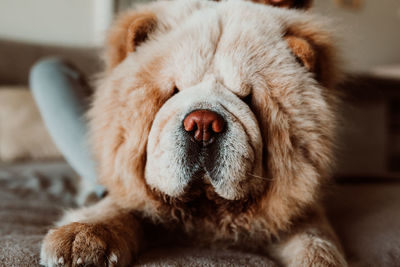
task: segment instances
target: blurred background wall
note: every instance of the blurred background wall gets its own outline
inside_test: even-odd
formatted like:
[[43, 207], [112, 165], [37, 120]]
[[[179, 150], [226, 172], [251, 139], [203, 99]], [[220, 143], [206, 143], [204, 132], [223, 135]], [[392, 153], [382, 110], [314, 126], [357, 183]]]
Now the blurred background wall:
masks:
[[[105, 31], [109, 25], [116, 10], [123, 10], [138, 2], [146, 2], [146, 0], [0, 0], [0, 38], [31, 42], [69, 46], [101, 46]], [[400, 62], [400, 0], [315, 0], [315, 11], [328, 16], [334, 18], [343, 47], [343, 52], [345, 56], [348, 68], [352, 71], [365, 72], [381, 65], [394, 64]]]
[[315, 4], [314, 8], [317, 13], [323, 14], [334, 19], [340, 37], [343, 44], [343, 52], [346, 63], [350, 70], [359, 71], [369, 71], [377, 66], [390, 64], [396, 64], [400, 63], [400, 0], [347, 0], [343, 1], [331, 0], [314, 0]]
[[21, 41], [44, 44], [70, 46], [97, 46], [101, 44], [105, 31], [109, 25], [113, 17], [114, 6], [115, 2], [112, 0], [0, 0], [0, 38]]

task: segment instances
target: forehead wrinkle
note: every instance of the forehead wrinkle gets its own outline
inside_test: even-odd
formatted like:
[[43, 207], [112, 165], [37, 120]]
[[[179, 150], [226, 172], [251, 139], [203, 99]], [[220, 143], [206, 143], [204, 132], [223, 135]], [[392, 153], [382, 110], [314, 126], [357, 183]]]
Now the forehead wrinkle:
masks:
[[[226, 88], [235, 94], [240, 97], [244, 97], [251, 93], [250, 92], [252, 87], [251, 81], [255, 78], [251, 76], [254, 74], [244, 63], [252, 59], [250, 54], [248, 56], [247, 49], [243, 48], [243, 43], [242, 39], [244, 38], [242, 32], [238, 37], [232, 40], [225, 40], [220, 40], [219, 44], [214, 56], [213, 65], [213, 70], [216, 80], [220, 83]], [[220, 70], [225, 65], [229, 65], [229, 69]], [[224, 41], [227, 43], [225, 44], [220, 44]], [[227, 79], [226, 80], [226, 76], [232, 76]], [[238, 58], [243, 59], [238, 61]], [[237, 50], [239, 51], [239, 57]], [[218, 59], [221, 62], [217, 62]], [[231, 82], [226, 82], [228, 80]], [[248, 69], [245, 71], [244, 69]]]
[[[198, 83], [199, 83], [209, 74], [213, 73], [213, 63], [215, 59], [215, 55], [221, 39], [222, 33], [222, 24], [218, 13], [214, 12], [210, 20], [206, 23], [200, 25], [198, 24], [191, 24], [194, 20], [189, 21], [189, 24], [183, 25], [180, 27], [185, 31], [179, 31], [178, 36], [184, 36], [181, 40], [181, 45], [177, 47], [181, 50], [174, 54], [182, 56], [175, 57], [174, 61], [179, 70], [176, 73], [176, 79], [180, 79], [176, 82], [181, 85], [182, 89], [193, 86]], [[182, 64], [182, 62], [191, 62], [188, 65]], [[192, 35], [184, 34], [191, 31]], [[183, 53], [180, 51], [185, 50]]]
[[200, 75], [200, 81], [204, 80], [206, 76], [211, 74], [212, 75], [216, 78], [217, 78], [215, 74], [215, 62], [216, 54], [219, 49], [219, 48], [223, 34], [223, 26], [220, 17], [219, 13], [217, 16], [217, 20], [218, 32], [219, 34], [216, 40], [216, 42], [214, 46], [214, 49], [212, 53], [212, 57], [209, 62], [205, 62], [206, 65], [210, 65], [210, 68], [204, 68], [203, 71], [202, 75]]
[[[214, 57], [219, 58], [214, 61], [214, 71], [220, 83], [240, 97], [244, 97], [251, 93], [251, 88], [256, 87], [260, 84], [264, 84], [270, 78], [267, 74], [283, 72], [276, 68], [281, 66], [291, 54], [287, 53], [282, 36], [283, 27], [279, 21], [276, 21], [274, 17], [268, 17], [262, 16], [265, 25], [261, 27], [257, 23], [261, 22], [250, 17], [244, 22], [240, 20], [241, 16], [227, 16], [224, 24], [225, 34], [219, 45], [219, 49]], [[262, 88], [268, 88], [262, 85]]]
[[[216, 77], [215, 72], [216, 74], [215, 67], [215, 61], [217, 52], [219, 49], [223, 34], [224, 34], [224, 31], [220, 16], [218, 13], [217, 22], [219, 33], [219, 35], [217, 39], [213, 53], [213, 56], [210, 63], [211, 67], [209, 71], [210, 72], [214, 74]], [[207, 71], [205, 71], [203, 75], [203, 79], [207, 72]]]
[[[201, 79], [203, 80], [206, 75], [213, 75], [216, 81], [226, 88], [230, 90], [231, 92], [235, 93], [240, 97], [244, 97], [248, 95], [250, 93], [252, 86], [250, 83], [243, 81], [245, 79], [242, 79], [242, 75], [239, 75], [240, 80], [239, 91], [236, 89], [229, 86], [224, 82], [224, 78], [220, 74], [218, 68], [217, 68], [215, 63], [216, 63], [217, 54], [221, 49], [221, 45], [220, 45], [223, 39], [224, 33], [224, 26], [221, 19], [221, 14], [218, 14], [217, 21], [218, 22], [219, 36], [215, 45], [215, 48], [213, 52], [213, 56], [211, 60], [210, 61], [211, 67], [207, 72], [207, 69], [205, 69]], [[240, 34], [241, 38], [242, 34]]]

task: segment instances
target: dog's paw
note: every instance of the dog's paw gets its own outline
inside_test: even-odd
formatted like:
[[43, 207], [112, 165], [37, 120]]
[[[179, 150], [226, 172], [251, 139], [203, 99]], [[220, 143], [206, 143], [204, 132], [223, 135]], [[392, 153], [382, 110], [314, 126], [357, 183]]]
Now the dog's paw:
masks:
[[41, 249], [41, 264], [48, 267], [59, 266], [126, 266], [131, 260], [130, 251], [121, 246], [122, 241], [109, 229], [104, 225], [96, 225], [80, 223], [72, 223], [49, 231], [43, 241]]
[[326, 240], [317, 238], [313, 238], [312, 242], [311, 242], [305, 247], [303, 251], [289, 266], [299, 266], [303, 267], [305, 266], [328, 267], [346, 267], [347, 263], [342, 254], [336, 246], [332, 243]]

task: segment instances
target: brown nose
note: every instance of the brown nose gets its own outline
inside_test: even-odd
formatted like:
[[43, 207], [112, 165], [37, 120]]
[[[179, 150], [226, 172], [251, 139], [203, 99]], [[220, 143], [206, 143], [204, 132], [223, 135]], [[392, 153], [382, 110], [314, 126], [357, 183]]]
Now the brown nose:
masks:
[[212, 111], [208, 110], [196, 110], [185, 117], [184, 122], [184, 129], [188, 132], [194, 132], [194, 136], [195, 140], [199, 142], [203, 142], [203, 144], [210, 144], [213, 140], [215, 133], [221, 133], [224, 129], [224, 121], [222, 117], [218, 114]]

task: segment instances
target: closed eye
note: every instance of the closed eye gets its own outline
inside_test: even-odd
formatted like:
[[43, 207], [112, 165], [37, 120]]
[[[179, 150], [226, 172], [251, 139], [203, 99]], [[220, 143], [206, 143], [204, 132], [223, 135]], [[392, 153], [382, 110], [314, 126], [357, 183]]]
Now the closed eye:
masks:
[[242, 99], [248, 106], [251, 106], [252, 102], [252, 94], [248, 94], [247, 96]]
[[179, 88], [178, 90], [177, 86], [175, 86], [173, 91], [172, 96], [177, 95], [175, 94], [179, 93]]

